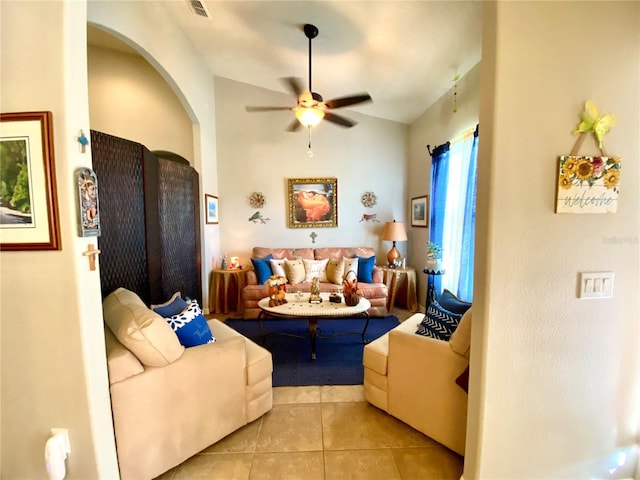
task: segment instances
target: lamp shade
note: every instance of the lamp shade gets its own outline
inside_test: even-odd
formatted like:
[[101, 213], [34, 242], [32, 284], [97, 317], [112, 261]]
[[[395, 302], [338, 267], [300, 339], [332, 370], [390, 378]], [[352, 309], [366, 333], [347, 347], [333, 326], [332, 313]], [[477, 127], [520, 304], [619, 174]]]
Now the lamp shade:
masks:
[[390, 267], [395, 267], [397, 262], [401, 256], [395, 245], [396, 241], [407, 241], [407, 237], [405, 228], [403, 222], [396, 222], [395, 220], [392, 222], [387, 222], [384, 227], [382, 238], [383, 241], [393, 241], [393, 245], [387, 256], [388, 263]]
[[407, 236], [405, 228], [403, 222], [398, 222], [395, 221], [391, 222], [387, 222], [384, 227], [382, 238], [383, 241], [407, 241]]

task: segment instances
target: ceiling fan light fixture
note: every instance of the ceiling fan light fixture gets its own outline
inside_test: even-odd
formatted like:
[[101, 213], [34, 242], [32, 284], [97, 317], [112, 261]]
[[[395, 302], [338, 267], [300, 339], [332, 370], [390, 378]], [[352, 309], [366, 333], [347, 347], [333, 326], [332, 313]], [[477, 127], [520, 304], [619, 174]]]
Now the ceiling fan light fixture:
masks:
[[306, 127], [313, 127], [317, 126], [324, 117], [324, 111], [321, 109], [313, 107], [295, 107], [295, 113], [296, 117], [301, 124]]

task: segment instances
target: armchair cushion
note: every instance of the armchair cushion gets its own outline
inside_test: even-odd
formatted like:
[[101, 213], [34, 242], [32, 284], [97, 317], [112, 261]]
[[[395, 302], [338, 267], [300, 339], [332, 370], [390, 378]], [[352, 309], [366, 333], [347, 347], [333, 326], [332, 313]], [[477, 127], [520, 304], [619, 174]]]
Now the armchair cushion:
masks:
[[167, 322], [159, 315], [148, 308], [136, 294], [123, 288], [119, 288], [106, 297], [103, 303], [103, 312], [104, 320], [116, 338], [136, 356], [140, 362], [147, 366], [161, 367], [172, 363], [181, 357], [184, 352], [184, 348]]

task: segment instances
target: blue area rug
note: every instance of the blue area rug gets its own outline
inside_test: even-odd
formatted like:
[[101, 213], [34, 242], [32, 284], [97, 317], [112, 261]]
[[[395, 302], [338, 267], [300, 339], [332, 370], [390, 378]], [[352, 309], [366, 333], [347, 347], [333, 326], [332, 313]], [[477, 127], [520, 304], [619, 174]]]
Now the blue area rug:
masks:
[[[316, 343], [317, 360], [311, 360], [311, 343], [307, 335], [308, 322], [304, 320], [262, 320], [266, 336], [261, 335], [257, 320], [245, 320], [227, 319], [225, 324], [272, 352], [274, 366], [273, 386], [344, 385], [357, 385], [363, 383], [364, 372], [362, 363], [363, 347], [361, 334], [367, 319], [346, 319], [322, 320], [318, 322], [318, 337]], [[366, 342], [371, 342], [399, 324], [397, 316], [371, 317], [365, 336]], [[271, 332], [299, 335], [305, 335], [305, 338], [298, 338]], [[334, 336], [345, 332], [358, 332]]]

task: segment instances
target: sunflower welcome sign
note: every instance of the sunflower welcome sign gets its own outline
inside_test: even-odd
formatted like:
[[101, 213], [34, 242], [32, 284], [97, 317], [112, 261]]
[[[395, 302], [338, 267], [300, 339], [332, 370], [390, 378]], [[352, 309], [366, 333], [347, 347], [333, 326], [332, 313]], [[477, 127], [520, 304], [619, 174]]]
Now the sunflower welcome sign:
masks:
[[[569, 155], [561, 156], [559, 163], [558, 190], [556, 202], [556, 213], [615, 213], [617, 209], [618, 189], [621, 172], [621, 158], [608, 156], [604, 151], [602, 140], [605, 134], [609, 132], [614, 125], [616, 120], [614, 115], [608, 115], [600, 116], [596, 107], [591, 101], [586, 101], [585, 109], [581, 116], [581, 121], [574, 133], [580, 135]], [[589, 133], [593, 133], [600, 151], [600, 156], [579, 156], [578, 152], [585, 138]]]

